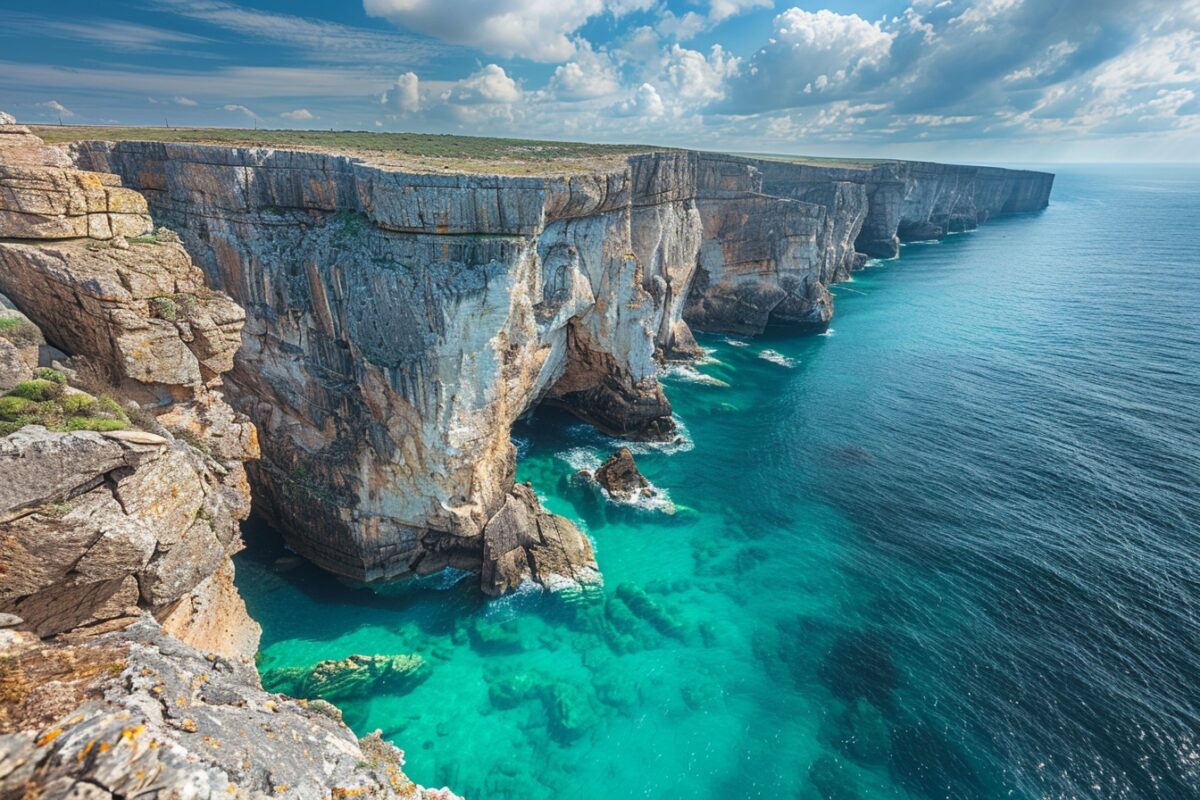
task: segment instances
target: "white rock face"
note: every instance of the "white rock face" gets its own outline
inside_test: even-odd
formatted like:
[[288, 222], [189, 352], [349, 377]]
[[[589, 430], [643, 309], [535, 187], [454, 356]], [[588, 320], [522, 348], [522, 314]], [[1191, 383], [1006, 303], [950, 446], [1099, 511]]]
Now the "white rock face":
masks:
[[[191, 255], [248, 313], [245, 342], [228, 382], [230, 395], [261, 429], [264, 458], [252, 475], [258, 498], [299, 552], [335, 573], [373, 581], [452, 566], [494, 574], [487, 553], [515, 550], [484, 545], [489, 522], [514, 498], [511, 424], [540, 402], [561, 405], [605, 431], [632, 437], [671, 437], [674, 426], [657, 378], [660, 360], [696, 352], [688, 323], [705, 329], [757, 334], [770, 324], [810, 331], [827, 325], [833, 309], [827, 286], [864, 262], [855, 250], [870, 222], [869, 239], [895, 240], [899, 206], [874, 213], [872, 202], [902, 184], [898, 167], [830, 170], [679, 151], [636, 156], [612, 172], [564, 177], [517, 177], [399, 172], [337, 155], [181, 144], [92, 142], [75, 147], [77, 163], [115, 172], [144, 194], [157, 218], [180, 232]], [[514, 573], [484, 580], [492, 590], [521, 579]], [[590, 546], [565, 549], [591, 558]]]

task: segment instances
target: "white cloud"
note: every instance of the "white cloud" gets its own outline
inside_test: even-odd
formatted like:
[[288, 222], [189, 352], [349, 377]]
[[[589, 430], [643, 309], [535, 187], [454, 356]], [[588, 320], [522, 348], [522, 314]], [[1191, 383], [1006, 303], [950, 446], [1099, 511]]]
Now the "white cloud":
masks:
[[549, 88], [555, 98], [565, 100], [580, 100], [606, 96], [619, 91], [620, 81], [616, 66], [607, 52], [596, 52], [586, 43], [580, 43], [576, 58], [572, 61], [557, 67], [550, 81]]
[[70, 110], [65, 106], [56, 100], [51, 100], [37, 103], [36, 107], [55, 113], [64, 118], [70, 118], [76, 116], [75, 113]]
[[791, 8], [776, 16], [773, 23], [773, 34], [749, 62], [735, 91], [732, 104], [733, 110], [751, 111], [819, 104], [847, 97], [862, 90], [870, 77], [880, 71], [889, 59], [895, 33], [884, 29], [880, 22], [871, 23], [855, 14], [844, 15], [827, 10], [809, 12], [799, 8]]
[[513, 79], [508, 76], [503, 68], [495, 64], [490, 64], [457, 83], [443, 98], [454, 105], [499, 104], [510, 104], [518, 102], [522, 96], [522, 92]]
[[709, 14], [709, 18], [715, 22], [719, 22], [731, 17], [741, 14], [756, 8], [771, 8], [774, 0], [711, 0]]
[[185, 96], [177, 95], [172, 98], [172, 102], [180, 106], [193, 107], [198, 106], [197, 102]]
[[279, 116], [282, 118], [294, 121], [304, 121], [316, 119], [316, 117], [308, 110], [304, 108], [300, 108], [292, 111], [282, 112]]
[[418, 111], [421, 107], [420, 84], [418, 76], [410, 71], [399, 76], [393, 85], [381, 98], [382, 103], [401, 113], [410, 113]]
[[667, 78], [676, 95], [684, 100], [707, 102], [719, 99], [724, 96], [724, 85], [726, 80], [738, 72], [739, 60], [726, 55], [720, 45], [715, 45], [707, 57], [698, 51], [690, 50], [673, 45], [665, 70]]
[[235, 112], [256, 120], [259, 118], [257, 114], [244, 105], [238, 104], [227, 104], [222, 106], [222, 110], [229, 112]]
[[575, 33], [590, 19], [606, 13], [618, 16], [651, 8], [654, 0], [362, 0], [367, 15], [388, 19], [396, 25], [452, 43], [476, 47], [488, 53], [508, 57], [521, 57], [544, 62], [564, 62], [576, 55]]
[[211, 44], [211, 40], [195, 35], [146, 26], [141, 24], [98, 19], [76, 20], [69, 21], [32, 14], [5, 10], [4, 17], [6, 32], [13, 35], [36, 36], [50, 36], [58, 39], [95, 44], [110, 50], [125, 53], [162, 53], [178, 51], [181, 47]]
[[620, 116], [630, 116], [648, 119], [662, 117], [665, 112], [665, 104], [653, 85], [649, 83], [642, 83], [628, 99], [615, 106], [612, 111]]
[[662, 15], [655, 28], [660, 35], [681, 41], [685, 41], [694, 37], [710, 27], [710, 20], [705, 16], [693, 11], [688, 11], [681, 15], [677, 15], [668, 9]]

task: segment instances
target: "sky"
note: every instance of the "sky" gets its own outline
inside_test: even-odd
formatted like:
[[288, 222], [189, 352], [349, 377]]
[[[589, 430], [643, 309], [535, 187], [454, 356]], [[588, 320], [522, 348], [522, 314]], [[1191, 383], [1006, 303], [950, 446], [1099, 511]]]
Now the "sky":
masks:
[[810, 3], [762, 0], [54, 0], [0, 0], [0, 108], [25, 122], [409, 131], [670, 145], [737, 152], [924, 158], [981, 162], [1197, 161], [1200, 152], [1200, 0], [827, 0]]

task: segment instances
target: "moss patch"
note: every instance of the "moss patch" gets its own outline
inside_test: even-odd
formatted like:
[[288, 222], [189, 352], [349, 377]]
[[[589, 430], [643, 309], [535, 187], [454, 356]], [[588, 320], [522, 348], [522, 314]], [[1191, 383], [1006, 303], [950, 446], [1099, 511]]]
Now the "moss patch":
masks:
[[46, 377], [41, 377], [20, 383], [0, 398], [0, 436], [6, 436], [27, 425], [36, 424], [57, 432], [84, 431], [114, 431], [130, 427], [129, 419], [118, 403], [108, 397], [97, 397], [84, 393], [65, 393], [65, 376], [53, 370], [38, 370], [41, 374], [55, 373]]

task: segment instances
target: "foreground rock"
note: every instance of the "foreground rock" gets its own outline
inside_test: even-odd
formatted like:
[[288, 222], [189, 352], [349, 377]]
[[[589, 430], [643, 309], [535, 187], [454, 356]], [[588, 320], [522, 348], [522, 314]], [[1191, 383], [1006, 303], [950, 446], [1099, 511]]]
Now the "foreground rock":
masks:
[[139, 796], [206, 798], [403, 798], [407, 800], [454, 800], [448, 790], [427, 790], [413, 784], [403, 773], [404, 754], [375, 734], [360, 740], [344, 725], [333, 706], [294, 700], [262, 691], [252, 664], [206, 655], [163, 633], [152, 620], [142, 619], [120, 633], [43, 642], [27, 634], [0, 631], [6, 656], [3, 677], [5, 704], [0, 707], [0, 796], [118, 798]]
[[649, 481], [640, 473], [631, 451], [627, 448], [621, 448], [602, 464], [595, 472], [595, 479], [613, 498], [626, 501], [643, 496], [653, 496], [654, 492], [650, 487]]
[[[150, 222], [112, 176], [82, 174], [61, 165], [62, 155], [0, 118], [0, 291], [0, 567], [0, 797], [295, 797], [451, 798], [450, 792], [426, 792], [402, 775], [402, 754], [376, 737], [357, 741], [332, 706], [306, 706], [262, 691], [253, 662], [260, 634], [234, 585], [230, 555], [240, 547], [239, 524], [250, 510], [244, 462], [257, 456], [256, 430], [221, 397], [221, 374], [231, 367], [244, 317], [229, 298], [205, 288], [202, 274], [165, 231], [129, 242], [119, 230], [148, 231]], [[136, 209], [123, 218], [114, 197]]]
[[[0, 325], [8, 395], [0, 400], [6, 438], [0, 440], [0, 545], [6, 553], [5, 578], [0, 587], [0, 611], [21, 616], [25, 628], [43, 636], [151, 612], [183, 639], [232, 657], [251, 658], [257, 648], [258, 629], [231, 588], [229, 555], [240, 546], [239, 523], [250, 513], [245, 463], [259, 454], [254, 426], [223, 402], [220, 374], [231, 368], [245, 316], [229, 298], [206, 289], [203, 276], [176, 242], [129, 244], [117, 228], [145, 234], [151, 227], [141, 195], [122, 188], [116, 176], [82, 172], [63, 165], [64, 156], [18, 126], [0, 125], [0, 291], [21, 316], [17, 324]], [[203, 607], [218, 609], [224, 621], [216, 626], [185, 610]], [[100, 196], [106, 198], [103, 213], [124, 218], [75, 224], [71, 219], [101, 214]], [[63, 358], [62, 370], [43, 369], [49, 351]], [[167, 303], [185, 297], [187, 312], [163, 313]], [[149, 431], [125, 430], [134, 411]], [[85, 383], [94, 394], [82, 392], [67, 381]]]

